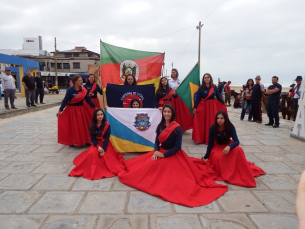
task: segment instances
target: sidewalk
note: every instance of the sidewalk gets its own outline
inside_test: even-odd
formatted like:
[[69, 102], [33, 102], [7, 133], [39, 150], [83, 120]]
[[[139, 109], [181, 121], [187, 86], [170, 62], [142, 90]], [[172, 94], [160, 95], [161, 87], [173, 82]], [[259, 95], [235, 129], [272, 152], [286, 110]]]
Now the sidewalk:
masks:
[[[40, 110], [47, 109], [56, 106], [60, 107], [61, 102], [65, 95], [65, 92], [61, 92], [58, 94], [45, 94], [44, 99], [45, 104], [41, 104], [36, 107], [31, 107], [29, 108], [26, 106], [25, 97], [21, 97], [21, 93], [17, 92], [16, 95], [17, 99], [15, 99], [15, 107], [19, 108], [16, 110], [12, 109], [8, 110], [5, 109], [4, 102], [4, 98], [3, 96], [1, 101], [0, 99], [0, 119], [5, 118], [13, 117], [14, 116], [23, 114], [33, 112]], [[9, 101], [9, 105], [10, 107], [10, 103]]]
[[[71, 163], [77, 155], [88, 147], [72, 147], [57, 144], [57, 120], [55, 116], [58, 106], [51, 108], [0, 120], [0, 228], [9, 229], [25, 228], [34, 229], [84, 228], [89, 229], [194, 229], [208, 228], [253, 229], [259, 228], [266, 229], [296, 229], [298, 224], [295, 209], [296, 190], [300, 174], [305, 168], [304, 142], [289, 137], [293, 121], [281, 120], [280, 128], [275, 129], [261, 124], [239, 120], [241, 109], [228, 108], [229, 116], [236, 128], [243, 149], [248, 160], [254, 163], [266, 171], [267, 175], [256, 178], [257, 188], [245, 188], [228, 184], [229, 189], [227, 193], [215, 201], [205, 206], [190, 208], [168, 202], [129, 187], [121, 183], [117, 177], [93, 181], [82, 178], [69, 177], [68, 173], [75, 166]], [[194, 144], [191, 138], [191, 131], [187, 131], [183, 136], [183, 148], [188, 155], [199, 158], [205, 153], [207, 146]], [[49, 95], [45, 102], [50, 103], [64, 93], [58, 95]], [[140, 154], [125, 154], [125, 158], [135, 157]], [[267, 119], [265, 113], [263, 118], [264, 124]]]

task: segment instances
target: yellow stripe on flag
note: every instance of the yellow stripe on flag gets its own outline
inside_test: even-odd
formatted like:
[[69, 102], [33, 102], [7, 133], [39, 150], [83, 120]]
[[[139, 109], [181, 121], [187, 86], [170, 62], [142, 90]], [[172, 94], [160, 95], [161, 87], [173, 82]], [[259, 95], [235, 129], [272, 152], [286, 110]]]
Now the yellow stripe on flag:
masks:
[[125, 140], [112, 135], [111, 134], [110, 139], [112, 144], [116, 151], [121, 153], [130, 152], [148, 152], [154, 150], [154, 148], [152, 147], [147, 146], [131, 142], [132, 141]]
[[199, 86], [194, 84], [191, 82], [189, 82], [189, 84], [191, 92], [192, 107], [193, 109], [194, 107], [194, 96], [195, 92], [197, 92], [199, 88]]

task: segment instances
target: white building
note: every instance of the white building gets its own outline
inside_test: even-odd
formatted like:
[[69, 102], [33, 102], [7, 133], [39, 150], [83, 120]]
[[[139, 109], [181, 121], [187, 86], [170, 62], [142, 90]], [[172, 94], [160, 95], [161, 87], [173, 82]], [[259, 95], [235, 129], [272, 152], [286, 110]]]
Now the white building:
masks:
[[23, 38], [23, 40], [22, 49], [0, 49], [0, 53], [6, 54], [9, 55], [24, 55], [43, 56], [47, 56], [48, 54], [46, 50], [42, 50], [42, 40], [41, 36], [38, 36], [38, 38]]

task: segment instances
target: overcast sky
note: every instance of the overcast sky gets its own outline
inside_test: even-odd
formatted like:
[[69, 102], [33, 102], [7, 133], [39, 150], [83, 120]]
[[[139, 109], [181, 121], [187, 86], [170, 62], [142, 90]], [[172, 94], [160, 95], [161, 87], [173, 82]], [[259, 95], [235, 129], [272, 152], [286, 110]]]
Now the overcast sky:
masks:
[[92, 51], [99, 52], [99, 40], [122, 47], [146, 51], [165, 52], [165, 67], [169, 76], [172, 62], [182, 78], [188, 73], [198, 60], [198, 31], [196, 27], [201, 20], [204, 25], [202, 29], [201, 50], [201, 75], [206, 72], [211, 73], [214, 79], [231, 80], [233, 84], [245, 83], [248, 78], [254, 78], [257, 74], [261, 75], [263, 82], [270, 82], [273, 75], [279, 76], [280, 82], [288, 84], [293, 82], [297, 75], [305, 76], [305, 0], [189, 0], [185, 1], [177, 0], [134, 1], [124, 0], [117, 1], [93, 0], [60, 0], [47, 1], [1, 0], [0, 49], [22, 49], [23, 37], [35, 37], [42, 36], [44, 49], [50, 52], [54, 50], [54, 36], [58, 41], [57, 46], [60, 51], [71, 49], [77, 46], [83, 46]]

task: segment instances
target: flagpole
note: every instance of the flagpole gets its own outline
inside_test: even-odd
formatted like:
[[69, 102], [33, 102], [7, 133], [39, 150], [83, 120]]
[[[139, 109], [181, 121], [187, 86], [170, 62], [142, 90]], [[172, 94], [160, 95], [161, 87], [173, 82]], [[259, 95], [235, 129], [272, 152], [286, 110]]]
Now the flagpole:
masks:
[[[102, 53], [101, 47], [102, 41], [100, 38], [100, 79], [102, 84], [102, 79], [101, 64], [101, 57], [102, 59], [101, 55]], [[103, 102], [102, 100], [103, 104], [103, 109], [105, 109], [106, 105], [106, 101], [105, 103], [106, 97], [106, 90], [104, 90], [103, 86], [102, 88], [103, 92], [103, 97], [102, 95], [103, 99]]]
[[199, 30], [199, 37], [198, 52], [198, 61], [199, 75], [200, 77], [200, 57], [201, 43], [201, 29], [203, 25], [203, 23], [202, 25], [200, 20], [199, 22], [199, 26], [195, 26], [197, 27], [195, 28]]

